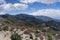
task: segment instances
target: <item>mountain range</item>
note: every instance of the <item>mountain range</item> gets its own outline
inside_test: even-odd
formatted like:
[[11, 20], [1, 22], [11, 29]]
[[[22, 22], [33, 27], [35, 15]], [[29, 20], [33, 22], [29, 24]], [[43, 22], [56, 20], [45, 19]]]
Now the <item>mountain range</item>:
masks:
[[[33, 16], [33, 15], [27, 15], [27, 14], [17, 14], [17, 15], [10, 15], [10, 14], [0, 15], [0, 30], [2, 32], [2, 29], [7, 34], [6, 32], [9, 32], [9, 34], [13, 33], [11, 36], [12, 37], [12, 40], [14, 39], [15, 40], [15, 39], [18, 39], [19, 37], [18, 35], [13, 34], [17, 32], [17, 34], [19, 34], [22, 33], [23, 35], [25, 35], [25, 34], [29, 34], [29, 35], [32, 33], [32, 35], [34, 34], [34, 35], [36, 35], [37, 37], [41, 37], [38, 40], [40, 39], [43, 40], [42, 38], [45, 38], [44, 40], [55, 40], [56, 39], [56, 40], [59, 40], [60, 39], [60, 22], [53, 18], [50, 17], [47, 17], [47, 16]], [[18, 36], [18, 38], [15, 38], [16, 36]], [[24, 33], [22, 33], [24, 31]], [[10, 32], [12, 32], [10, 33]], [[14, 33], [13, 32], [14, 32]], [[2, 34], [3, 34], [3, 33]], [[4, 34], [5, 35], [5, 34]], [[57, 36], [56, 36], [57, 35]], [[5, 37], [5, 36], [4, 36]], [[24, 37], [24, 36], [23, 36]], [[33, 36], [34, 37], [34, 36]], [[48, 37], [48, 38], [47, 37]], [[22, 38], [23, 39], [23, 38]], [[26, 39], [26, 38], [25, 38]], [[46, 39], [47, 38], [47, 39]]]
[[[60, 30], [60, 22], [59, 22], [52, 18], [45, 16], [36, 16], [24, 14], [20, 14], [14, 15], [7, 14], [3, 15], [0, 15], [0, 17], [5, 19], [9, 19], [12, 23], [14, 23], [18, 25], [20, 25], [24, 26], [22, 25], [27, 26], [35, 26], [39, 25], [39, 26], [43, 24], [44, 22], [45, 24], [45, 26], [50, 27], [56, 30]], [[11, 21], [11, 20], [12, 20], [13, 21]]]

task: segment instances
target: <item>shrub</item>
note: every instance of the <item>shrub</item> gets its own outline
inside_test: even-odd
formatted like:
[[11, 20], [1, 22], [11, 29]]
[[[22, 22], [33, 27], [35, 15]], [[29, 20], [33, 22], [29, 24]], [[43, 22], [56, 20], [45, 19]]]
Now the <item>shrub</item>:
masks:
[[7, 31], [9, 30], [8, 26], [4, 26], [2, 29], [2, 30]]
[[20, 35], [17, 34], [17, 33], [14, 33], [13, 35], [12, 33], [11, 40], [22, 40]]

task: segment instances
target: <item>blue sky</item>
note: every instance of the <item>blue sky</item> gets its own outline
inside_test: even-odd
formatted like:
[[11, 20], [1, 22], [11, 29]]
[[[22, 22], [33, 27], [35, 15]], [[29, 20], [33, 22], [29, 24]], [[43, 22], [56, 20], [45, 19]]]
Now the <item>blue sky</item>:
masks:
[[43, 15], [53, 17], [57, 17], [58, 16], [59, 18], [60, 12], [60, 0], [0, 0], [0, 14], [7, 14], [5, 13], [12, 14], [20, 14], [20, 13], [34, 15], [38, 16]]

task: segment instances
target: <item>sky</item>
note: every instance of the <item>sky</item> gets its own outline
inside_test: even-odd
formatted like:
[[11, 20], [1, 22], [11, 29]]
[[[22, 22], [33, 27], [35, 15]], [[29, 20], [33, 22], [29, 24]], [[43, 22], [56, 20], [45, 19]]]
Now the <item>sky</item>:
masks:
[[20, 14], [28, 14], [36, 16], [41, 16], [42, 15], [51, 17], [56, 18], [60, 18], [60, 0], [0, 0], [0, 15], [3, 14], [13, 14], [11, 15]]

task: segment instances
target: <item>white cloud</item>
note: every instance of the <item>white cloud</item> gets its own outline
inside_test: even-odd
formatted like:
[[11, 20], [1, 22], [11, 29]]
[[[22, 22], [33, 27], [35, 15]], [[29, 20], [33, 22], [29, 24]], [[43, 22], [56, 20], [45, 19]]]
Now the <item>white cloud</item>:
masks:
[[13, 8], [13, 4], [7, 3], [9, 4], [4, 4], [0, 6], [5, 10], [9, 10]]
[[19, 0], [20, 2], [27, 3], [31, 3], [38, 2], [46, 4], [54, 4], [52, 3], [60, 2], [60, 0]]
[[13, 10], [13, 5], [9, 3], [7, 4], [0, 5], [0, 12], [5, 12]]
[[9, 12], [14, 11], [12, 12], [19, 10], [24, 10], [28, 8], [28, 5], [27, 4], [17, 3], [14, 4], [10, 3], [6, 3], [6, 0], [0, 0], [0, 14], [5, 14]]
[[0, 12], [0, 16], [1, 15], [7, 14], [4, 12]]
[[36, 0], [19, 0], [20, 2], [27, 3], [32, 3], [38, 1]]
[[60, 10], [54, 9], [44, 9], [36, 11], [32, 13], [31, 14], [31, 15], [40, 16], [42, 15], [52, 17], [56, 17], [60, 16]]
[[26, 4], [17, 3], [13, 5], [17, 10], [24, 10], [28, 8], [28, 5]]
[[6, 4], [6, 1], [4, 0], [0, 0], [0, 4]]
[[47, 4], [52, 4], [58, 2], [58, 0], [40, 0], [39, 2]]
[[8, 12], [11, 11], [9, 12], [16, 10], [14, 11], [19, 10], [24, 10], [28, 8], [28, 5], [27, 4], [17, 3], [13, 4], [9, 3], [8, 4], [4, 4], [0, 5], [0, 14], [4, 14], [4, 12]]
[[0, 11], [1, 9], [8, 10], [13, 9], [20, 10], [24, 10], [29, 7], [28, 6], [27, 4], [16, 3], [14, 4], [9, 3], [7, 4], [0, 5]]

